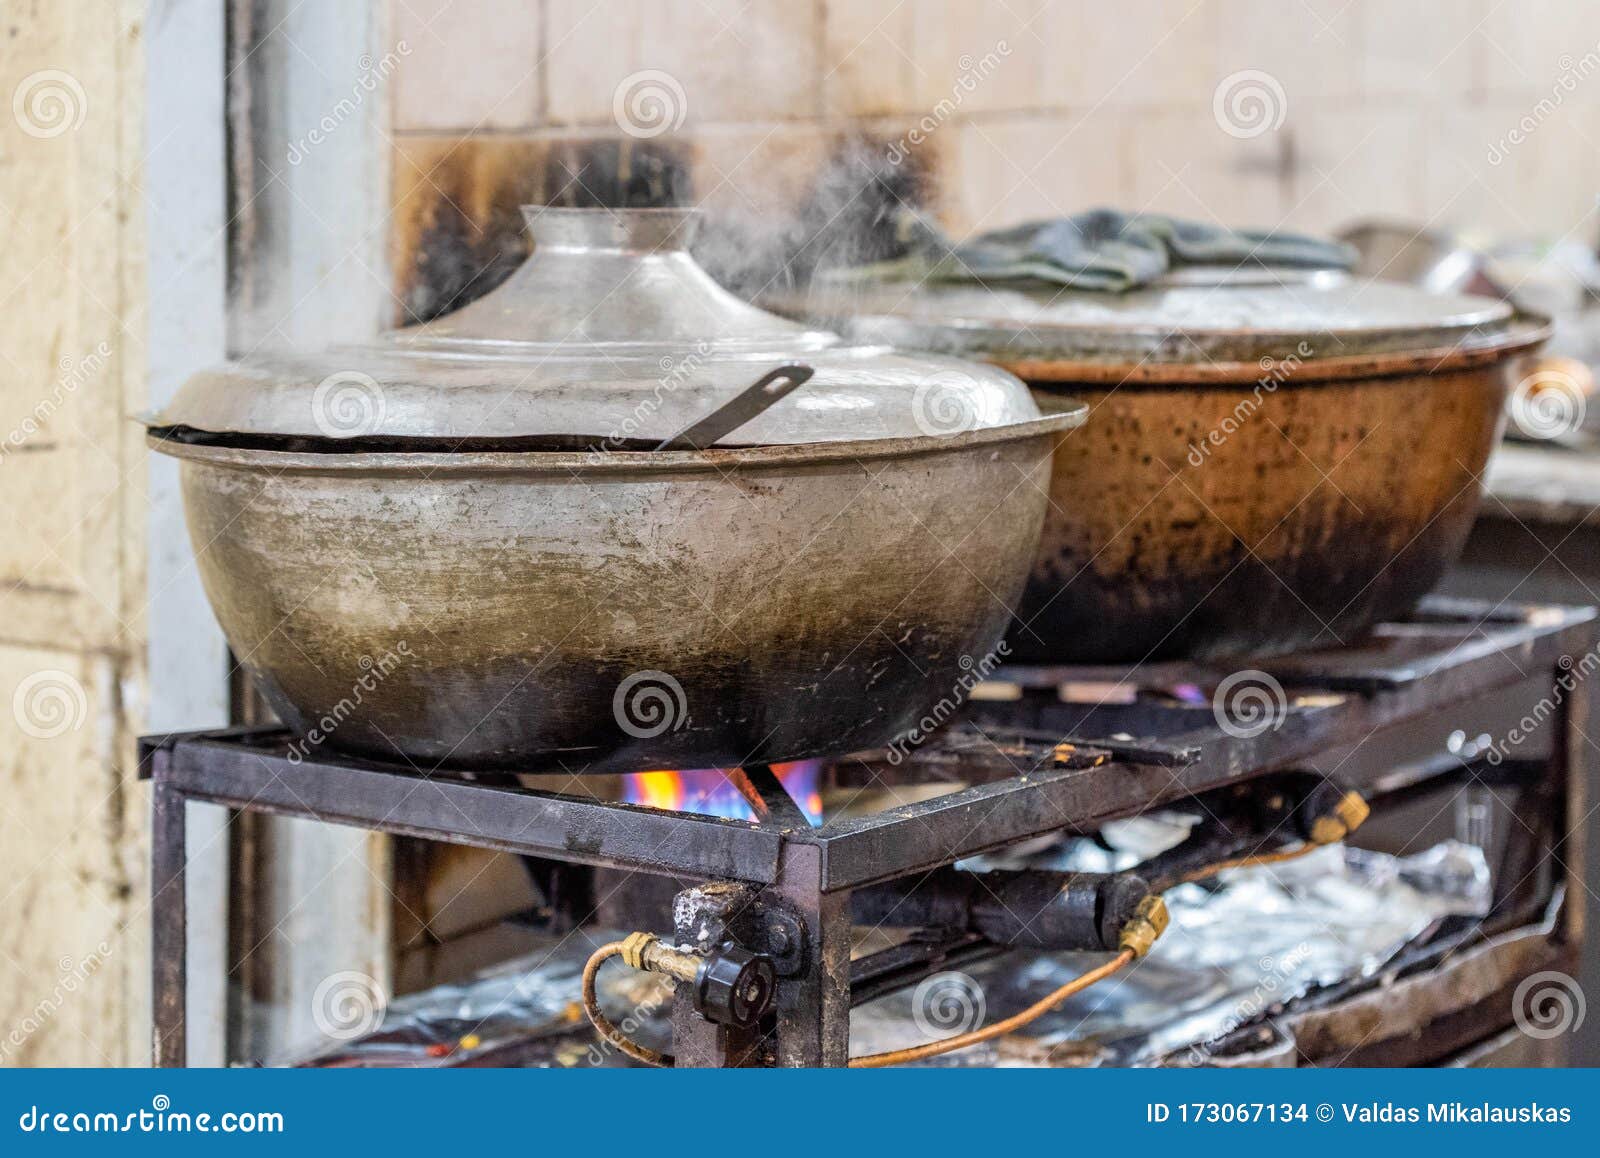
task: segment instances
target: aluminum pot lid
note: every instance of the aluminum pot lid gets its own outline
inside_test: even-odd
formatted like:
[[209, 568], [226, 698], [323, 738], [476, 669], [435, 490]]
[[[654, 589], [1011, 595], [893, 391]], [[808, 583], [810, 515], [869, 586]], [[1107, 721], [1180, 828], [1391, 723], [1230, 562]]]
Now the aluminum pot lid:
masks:
[[835, 326], [853, 338], [982, 357], [998, 364], [1037, 368], [1059, 362], [1066, 377], [1073, 367], [1158, 365], [1254, 367], [1273, 360], [1346, 360], [1411, 352], [1488, 349], [1527, 341], [1527, 326], [1504, 301], [1480, 296], [1432, 293], [1399, 283], [1359, 279], [1334, 270], [1298, 270], [1253, 265], [1238, 267], [1190, 267], [1177, 270], [1152, 285], [1124, 293], [1077, 290], [1031, 283], [817, 281], [805, 294], [767, 303], [785, 314]]
[[551, 437], [589, 439], [602, 448], [631, 449], [670, 437], [730, 400], [777, 365], [800, 363], [816, 371], [810, 381], [720, 440], [719, 445], [764, 445], [936, 435], [1034, 421], [1040, 413], [1022, 383], [992, 366], [858, 345], [757, 308], [724, 291], [687, 252], [696, 212], [688, 209], [605, 210], [528, 207], [524, 211], [535, 253], [501, 286], [457, 312], [368, 342], [302, 355], [251, 357], [192, 377], [150, 425], [219, 434], [320, 439], [484, 440]]

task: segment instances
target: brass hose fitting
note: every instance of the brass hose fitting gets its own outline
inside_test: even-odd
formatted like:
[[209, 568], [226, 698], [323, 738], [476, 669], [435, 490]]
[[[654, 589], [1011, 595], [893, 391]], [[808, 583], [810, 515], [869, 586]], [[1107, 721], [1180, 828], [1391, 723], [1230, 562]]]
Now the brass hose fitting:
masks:
[[1141, 900], [1136, 907], [1133, 915], [1124, 925], [1119, 934], [1118, 948], [1132, 953], [1135, 960], [1144, 957], [1169, 925], [1170, 917], [1163, 898], [1159, 895], [1150, 895]]
[[1332, 844], [1344, 839], [1362, 825], [1370, 815], [1370, 807], [1358, 792], [1352, 790], [1345, 793], [1333, 810], [1332, 815], [1320, 816], [1313, 821], [1310, 834], [1311, 842], [1318, 845]]
[[655, 934], [646, 932], [632, 932], [625, 937], [621, 943], [621, 955], [625, 964], [632, 969], [643, 971], [646, 967], [643, 962], [643, 951], [651, 944], [659, 940]]
[[700, 955], [673, 948], [664, 944], [656, 934], [645, 932], [632, 932], [623, 941], [621, 955], [625, 963], [635, 969], [664, 975], [694, 984], [706, 959]]

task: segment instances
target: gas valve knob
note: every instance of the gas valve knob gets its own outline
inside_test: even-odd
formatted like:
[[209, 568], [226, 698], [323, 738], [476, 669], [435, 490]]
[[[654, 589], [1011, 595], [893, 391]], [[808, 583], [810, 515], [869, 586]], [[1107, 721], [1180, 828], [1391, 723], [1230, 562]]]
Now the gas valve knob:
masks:
[[711, 952], [704, 960], [695, 982], [694, 1001], [696, 1010], [713, 1022], [744, 1028], [757, 1022], [771, 1006], [775, 995], [776, 972], [771, 958], [728, 943]]

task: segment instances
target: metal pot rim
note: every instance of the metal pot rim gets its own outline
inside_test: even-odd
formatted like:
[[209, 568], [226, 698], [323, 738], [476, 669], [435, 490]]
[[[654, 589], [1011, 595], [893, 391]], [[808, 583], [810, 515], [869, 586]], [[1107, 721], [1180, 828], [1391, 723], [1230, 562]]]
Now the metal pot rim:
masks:
[[1292, 357], [1307, 367], [1364, 359], [1382, 373], [1384, 359], [1454, 351], [1470, 354], [1514, 348], [1531, 340], [1529, 326], [1543, 325], [1500, 300], [1479, 295], [1429, 294], [1395, 282], [1346, 282], [1337, 287], [1282, 294], [1258, 287], [1154, 286], [1119, 295], [1061, 288], [1047, 294], [1023, 287], [939, 283], [903, 289], [887, 281], [851, 291], [827, 285], [794, 295], [768, 295], [762, 303], [788, 316], [839, 329], [851, 341], [922, 349], [959, 357], [978, 358], [1009, 369], [1019, 363], [1069, 367], [1098, 382], [1121, 372], [1137, 376], [1150, 366], [1178, 381], [1198, 367], [1198, 376], [1222, 379], [1256, 376], [1256, 366]]
[[559, 475], [571, 480], [574, 473], [636, 475], [744, 468], [776, 468], [842, 461], [880, 460], [938, 454], [1047, 436], [1079, 427], [1087, 420], [1089, 405], [1065, 398], [1055, 404], [1065, 407], [1045, 417], [998, 427], [982, 427], [955, 434], [772, 445], [682, 452], [628, 451], [384, 451], [341, 453], [336, 451], [292, 451], [186, 443], [149, 433], [146, 442], [152, 450], [183, 460], [223, 467], [269, 469], [275, 473], [354, 474], [408, 476], [424, 470], [427, 476], [466, 474]]
[[1492, 342], [1321, 358], [1264, 357], [1252, 362], [1226, 361], [1183, 363], [1148, 361], [1136, 364], [1023, 355], [1009, 356], [1001, 351], [972, 351], [970, 356], [983, 359], [1014, 374], [1031, 384], [1059, 384], [1065, 387], [1080, 383], [1147, 385], [1180, 388], [1202, 384], [1235, 384], [1252, 382], [1282, 373], [1284, 383], [1305, 386], [1315, 383], [1395, 376], [1419, 372], [1448, 372], [1484, 365], [1531, 352], [1548, 340], [1553, 330], [1549, 320], [1534, 314], [1521, 314]]

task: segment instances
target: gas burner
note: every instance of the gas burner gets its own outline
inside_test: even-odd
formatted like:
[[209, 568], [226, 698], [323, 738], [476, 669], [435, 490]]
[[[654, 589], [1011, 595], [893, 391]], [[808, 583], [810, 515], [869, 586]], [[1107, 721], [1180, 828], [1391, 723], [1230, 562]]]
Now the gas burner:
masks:
[[[140, 772], [154, 782], [153, 907], [158, 1062], [184, 1063], [184, 802], [195, 800], [521, 854], [597, 872], [623, 870], [704, 883], [674, 886], [673, 928], [665, 939], [638, 934], [613, 948], [631, 966], [676, 977], [673, 1054], [676, 1065], [846, 1065], [851, 1003], [907, 986], [944, 968], [1025, 945], [1092, 950], [1139, 944], [1151, 911], [1142, 898], [1231, 862], [1273, 854], [1264, 834], [1288, 832], [1307, 844], [1338, 841], [1366, 815], [1463, 780], [1524, 788], [1545, 805], [1538, 848], [1504, 850], [1524, 860], [1495, 901], [1490, 924], [1523, 921], [1561, 886], [1550, 850], [1570, 836], [1561, 803], [1579, 754], [1567, 735], [1562, 678], [1595, 647], [1594, 610], [1559, 607], [1496, 607], [1433, 599], [1407, 620], [1381, 625], [1351, 647], [1214, 665], [1165, 663], [1126, 670], [1015, 666], [998, 669], [961, 716], [914, 747], [857, 753], [803, 765], [605, 777], [419, 770], [294, 748], [285, 728], [249, 728], [145, 737]], [[1163, 808], [1196, 810], [1207, 818], [1183, 844], [1122, 874], [990, 874], [978, 889], [965, 861], [1054, 833], [1094, 834], [1107, 822]], [[908, 939], [851, 962], [852, 919], [916, 927]], [[1542, 734], [1512, 743], [1530, 685], [1564, 711]], [[1453, 742], [1466, 718], [1484, 742]], [[1016, 923], [1020, 905], [1049, 919]]]

